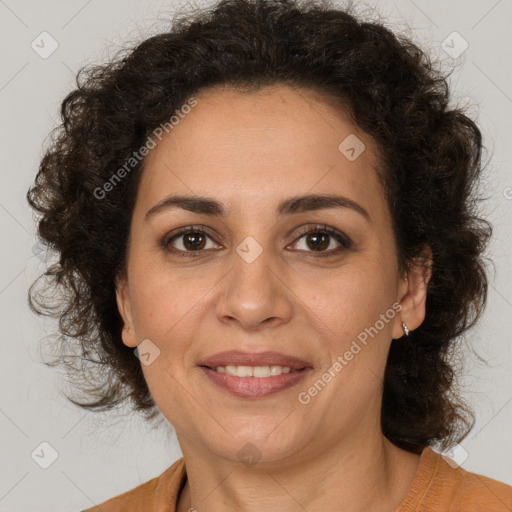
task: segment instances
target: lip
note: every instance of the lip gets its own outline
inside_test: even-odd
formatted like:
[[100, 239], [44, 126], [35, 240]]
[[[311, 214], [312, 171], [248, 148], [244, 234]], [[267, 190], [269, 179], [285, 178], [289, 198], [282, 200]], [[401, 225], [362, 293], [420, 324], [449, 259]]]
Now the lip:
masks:
[[236, 396], [242, 398], [256, 399], [266, 397], [285, 390], [291, 388], [304, 378], [312, 369], [311, 367], [289, 373], [261, 378], [253, 377], [240, 377], [218, 372], [206, 366], [199, 366], [203, 372], [214, 384]]
[[[238, 397], [254, 399], [263, 398], [292, 387], [305, 377], [313, 368], [307, 361], [288, 355], [272, 351], [254, 353], [236, 350], [217, 353], [197, 364], [203, 372], [214, 384]], [[295, 371], [289, 373], [261, 378], [253, 377], [240, 377], [214, 371], [216, 367], [229, 365], [240, 366], [270, 366], [275, 365], [290, 368]]]
[[313, 367], [308, 362], [292, 356], [276, 352], [270, 351], [255, 353], [234, 350], [217, 353], [198, 363], [198, 366], [214, 369], [218, 366], [225, 366], [232, 365], [237, 366], [241, 365], [248, 366], [267, 366], [276, 365], [285, 367], [289, 367], [293, 370], [309, 369]]

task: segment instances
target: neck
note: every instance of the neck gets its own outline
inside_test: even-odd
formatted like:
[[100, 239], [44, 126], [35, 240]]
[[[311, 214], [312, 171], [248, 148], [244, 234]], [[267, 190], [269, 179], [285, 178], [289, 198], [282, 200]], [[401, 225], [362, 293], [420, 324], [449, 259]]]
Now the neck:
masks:
[[364, 442], [347, 442], [325, 447], [323, 451], [311, 450], [305, 456], [305, 450], [287, 460], [269, 463], [258, 463], [250, 467], [238, 461], [232, 461], [204, 451], [178, 435], [186, 463], [187, 481], [179, 500], [177, 512], [186, 512], [190, 510], [214, 512], [229, 511], [251, 512], [257, 510], [288, 512], [300, 510], [321, 510], [325, 511], [341, 508], [347, 512], [388, 512], [397, 508], [410, 486], [419, 464], [420, 456], [400, 449], [391, 443], [381, 434], [373, 439], [365, 438]]

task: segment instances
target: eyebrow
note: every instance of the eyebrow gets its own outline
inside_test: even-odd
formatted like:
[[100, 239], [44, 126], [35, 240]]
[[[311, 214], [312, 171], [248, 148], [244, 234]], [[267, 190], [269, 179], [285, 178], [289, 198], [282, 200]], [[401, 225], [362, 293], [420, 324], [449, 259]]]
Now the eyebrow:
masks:
[[[276, 210], [279, 217], [287, 216], [300, 213], [325, 209], [340, 208], [348, 208], [362, 215], [367, 221], [371, 223], [371, 218], [368, 212], [360, 205], [351, 199], [337, 195], [304, 195], [300, 196], [293, 196], [281, 202]], [[158, 214], [171, 209], [179, 208], [199, 214], [222, 217], [226, 217], [228, 213], [224, 206], [213, 198], [201, 196], [168, 196], [159, 202], [146, 212], [144, 219], [145, 223]]]

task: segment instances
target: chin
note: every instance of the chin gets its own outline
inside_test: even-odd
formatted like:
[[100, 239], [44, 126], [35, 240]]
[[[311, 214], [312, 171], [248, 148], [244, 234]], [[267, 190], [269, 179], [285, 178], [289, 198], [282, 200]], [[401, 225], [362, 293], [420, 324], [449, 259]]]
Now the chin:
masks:
[[240, 430], [232, 437], [230, 436], [221, 443], [216, 445], [213, 451], [220, 456], [233, 461], [239, 461], [249, 467], [256, 464], [271, 463], [282, 461], [292, 456], [301, 449], [289, 432], [278, 435], [272, 431], [274, 427], [269, 428], [268, 421], [265, 428], [244, 428]]

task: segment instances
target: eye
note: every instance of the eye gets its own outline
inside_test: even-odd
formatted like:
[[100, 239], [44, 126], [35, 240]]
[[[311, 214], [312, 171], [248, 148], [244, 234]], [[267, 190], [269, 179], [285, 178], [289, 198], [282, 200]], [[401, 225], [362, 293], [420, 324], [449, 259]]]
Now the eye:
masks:
[[[296, 250], [314, 253], [315, 257], [331, 256], [350, 248], [352, 244], [352, 240], [343, 233], [326, 225], [308, 226], [300, 232], [294, 244], [303, 246], [294, 249]], [[200, 256], [203, 251], [207, 249], [217, 249], [221, 247], [215, 244], [212, 237], [200, 226], [188, 226], [173, 234], [167, 235], [162, 239], [161, 244], [163, 250], [185, 257], [195, 257]], [[209, 239], [214, 244], [208, 248]], [[332, 247], [333, 241], [339, 245]], [[301, 239], [304, 239], [304, 243], [300, 243]]]
[[[307, 227], [299, 233], [299, 237], [295, 243], [299, 246], [297, 249], [315, 253], [314, 256], [331, 256], [351, 247], [352, 241], [348, 236], [337, 230], [326, 225], [319, 226]], [[300, 242], [301, 238], [305, 241], [301, 244]], [[338, 243], [337, 248], [334, 244]]]
[[212, 237], [203, 229], [201, 227], [187, 226], [171, 236], [167, 235], [162, 239], [161, 244], [164, 250], [187, 257], [192, 257], [199, 256], [204, 249], [213, 249], [218, 248], [217, 246], [207, 247], [208, 239], [213, 241]]

